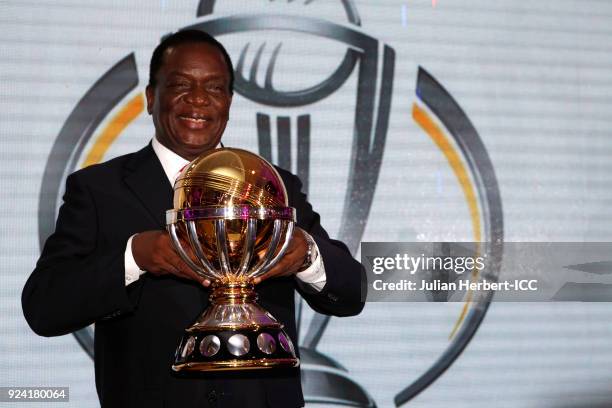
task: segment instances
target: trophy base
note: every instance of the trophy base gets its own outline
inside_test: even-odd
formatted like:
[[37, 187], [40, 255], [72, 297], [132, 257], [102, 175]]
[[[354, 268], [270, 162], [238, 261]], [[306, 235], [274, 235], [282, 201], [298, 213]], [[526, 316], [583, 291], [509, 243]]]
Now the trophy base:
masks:
[[202, 363], [190, 363], [175, 365], [171, 366], [174, 371], [196, 371], [200, 372], [205, 371], [218, 371], [241, 370], [249, 370], [282, 367], [296, 367], [297, 365], [296, 359], [262, 359], [258, 360], [246, 361], [237, 360], [233, 360], [218, 362]]
[[175, 371], [210, 371], [233, 370], [247, 370], [299, 366], [299, 360], [296, 356], [294, 347], [289, 337], [280, 326], [272, 327], [262, 327], [257, 329], [227, 330], [187, 331], [184, 336], [177, 350], [175, 362], [171, 368]]
[[[292, 341], [279, 322], [255, 302], [256, 298], [252, 285], [224, 285], [216, 288], [211, 296], [212, 305], [206, 309], [194, 325], [187, 329], [177, 349], [172, 370], [177, 371], [216, 371], [261, 369], [300, 366]], [[242, 296], [226, 297], [227, 292], [235, 293], [239, 290]]]

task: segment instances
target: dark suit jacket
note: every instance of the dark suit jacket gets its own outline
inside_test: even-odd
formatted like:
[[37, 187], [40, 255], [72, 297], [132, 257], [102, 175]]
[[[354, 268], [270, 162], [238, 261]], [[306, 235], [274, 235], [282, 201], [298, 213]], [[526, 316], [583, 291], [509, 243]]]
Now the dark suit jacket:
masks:
[[[209, 291], [196, 283], [169, 276], [161, 277], [145, 274], [136, 282], [125, 287], [124, 251], [128, 238], [138, 232], [165, 228], [165, 210], [172, 207], [172, 189], [150, 144], [142, 150], [76, 172], [67, 178], [64, 202], [60, 210], [55, 232], [47, 241], [36, 267], [25, 285], [22, 296], [23, 312], [30, 326], [37, 334], [44, 336], [64, 335], [95, 323], [95, 363], [96, 385], [102, 407], [245, 407], [276, 406], [285, 408], [303, 406], [299, 369], [207, 374], [176, 374], [171, 369], [175, 350], [185, 328], [193, 322], [207, 304]], [[330, 239], [319, 223], [319, 218], [300, 190], [301, 184], [296, 176], [279, 169], [287, 189], [290, 205], [297, 209], [298, 225], [314, 237], [325, 265], [327, 281], [321, 293], [304, 287], [292, 277], [266, 280], [258, 286], [259, 303], [279, 319], [297, 346], [293, 291], [298, 290], [311, 307], [322, 313], [342, 316], [357, 315], [363, 307], [360, 297], [361, 281], [365, 279], [362, 266], [353, 259], [343, 244]]]

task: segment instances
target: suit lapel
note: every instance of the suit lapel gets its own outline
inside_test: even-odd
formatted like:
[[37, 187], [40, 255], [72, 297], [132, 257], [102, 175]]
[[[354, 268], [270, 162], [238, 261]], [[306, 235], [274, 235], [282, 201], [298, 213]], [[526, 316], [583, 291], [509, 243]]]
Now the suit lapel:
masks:
[[173, 191], [159, 160], [155, 154], [150, 144], [144, 148], [137, 152], [133, 158], [125, 165], [125, 171], [124, 180], [128, 187], [151, 216], [160, 227], [165, 229], [165, 211], [173, 207]]

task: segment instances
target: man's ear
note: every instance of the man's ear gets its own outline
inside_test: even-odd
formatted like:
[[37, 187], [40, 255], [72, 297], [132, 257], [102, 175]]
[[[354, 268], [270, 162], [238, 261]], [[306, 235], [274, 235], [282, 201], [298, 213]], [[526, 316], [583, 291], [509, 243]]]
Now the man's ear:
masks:
[[155, 97], [154, 93], [154, 88], [149, 85], [146, 88], [145, 92], [147, 104], [147, 112], [152, 115]]

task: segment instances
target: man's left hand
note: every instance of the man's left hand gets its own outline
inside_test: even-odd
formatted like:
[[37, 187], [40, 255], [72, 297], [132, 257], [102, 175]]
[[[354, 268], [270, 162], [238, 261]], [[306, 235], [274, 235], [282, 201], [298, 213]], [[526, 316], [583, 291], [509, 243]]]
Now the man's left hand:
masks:
[[295, 227], [288, 247], [285, 253], [278, 263], [263, 275], [255, 279], [253, 283], [257, 284], [266, 279], [276, 277], [290, 276], [296, 274], [304, 263], [308, 252], [308, 244], [305, 235], [306, 233], [300, 227]]

